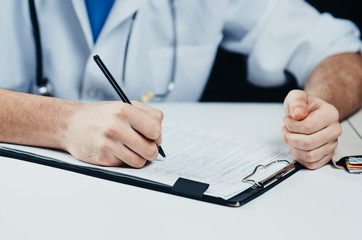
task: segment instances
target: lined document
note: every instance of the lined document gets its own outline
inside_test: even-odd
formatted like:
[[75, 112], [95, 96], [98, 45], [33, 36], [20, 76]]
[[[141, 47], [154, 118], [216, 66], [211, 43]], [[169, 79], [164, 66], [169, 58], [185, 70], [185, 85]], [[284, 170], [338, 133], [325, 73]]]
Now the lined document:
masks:
[[[292, 162], [293, 158], [289, 153], [287, 148], [281, 148], [271, 145], [256, 143], [252, 142], [214, 132], [182, 127], [177, 125], [168, 125], [163, 127], [163, 141], [162, 146], [167, 156], [165, 159], [160, 157], [153, 161], [148, 163], [142, 169], [135, 169], [127, 167], [101, 167], [85, 163], [77, 160], [67, 153], [45, 149], [8, 144], [0, 144], [0, 147], [12, 148], [18, 151], [22, 151], [29, 152], [36, 156], [40, 155], [47, 158], [51, 161], [56, 161], [85, 167], [115, 175], [126, 175], [137, 178], [137, 180], [149, 181], [172, 186], [180, 177], [200, 182], [209, 184], [209, 187], [204, 194], [206, 195], [228, 199], [251, 187], [250, 183], [243, 183], [242, 179], [253, 171], [256, 165], [261, 164], [267, 164], [275, 160], [287, 160]], [[256, 180], [261, 180], [278, 170], [286, 166], [282, 164], [275, 164], [263, 171], [259, 172]]]

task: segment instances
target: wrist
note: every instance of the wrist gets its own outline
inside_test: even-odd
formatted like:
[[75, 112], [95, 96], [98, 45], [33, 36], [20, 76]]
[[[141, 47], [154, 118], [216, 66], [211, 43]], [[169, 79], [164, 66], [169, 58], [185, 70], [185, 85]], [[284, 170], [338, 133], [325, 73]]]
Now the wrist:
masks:
[[69, 151], [69, 145], [71, 141], [72, 137], [71, 133], [73, 128], [72, 126], [75, 122], [74, 119], [76, 115], [80, 110], [84, 104], [83, 103], [64, 100], [60, 100], [65, 102], [62, 102], [60, 107], [56, 108], [54, 108], [60, 110], [58, 114], [58, 119], [54, 121], [57, 126], [55, 128], [57, 129], [54, 135], [54, 142], [56, 145], [55, 147], [62, 150]]

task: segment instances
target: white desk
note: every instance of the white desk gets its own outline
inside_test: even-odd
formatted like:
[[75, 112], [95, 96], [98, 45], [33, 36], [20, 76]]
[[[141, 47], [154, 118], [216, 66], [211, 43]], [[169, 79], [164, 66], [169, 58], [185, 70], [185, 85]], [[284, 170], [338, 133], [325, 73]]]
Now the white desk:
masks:
[[[75, 173], [12, 159], [0, 158], [0, 239], [158, 239], [314, 239], [358, 239], [361, 235], [362, 217], [362, 176], [349, 174], [342, 170], [337, 170], [328, 165], [316, 171], [302, 170], [260, 197], [239, 208], [231, 208], [198, 201], [99, 179]], [[164, 111], [166, 120], [221, 131], [251, 139], [277, 144], [284, 144], [281, 133], [283, 110], [280, 104], [160, 104], [156, 106]]]

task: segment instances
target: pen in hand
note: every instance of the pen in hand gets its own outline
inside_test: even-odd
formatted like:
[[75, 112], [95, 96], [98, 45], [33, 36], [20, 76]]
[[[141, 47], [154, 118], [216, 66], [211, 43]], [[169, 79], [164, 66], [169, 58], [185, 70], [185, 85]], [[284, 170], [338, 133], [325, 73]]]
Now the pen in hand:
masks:
[[[132, 105], [132, 104], [120, 87], [111, 74], [106, 67], [103, 62], [98, 55], [94, 55], [96, 56], [93, 56], [94, 61], [95, 61], [110, 83], [117, 93], [123, 102], [127, 103]], [[161, 146], [158, 146], [158, 150], [159, 154], [163, 157], [167, 157], [166, 156]]]

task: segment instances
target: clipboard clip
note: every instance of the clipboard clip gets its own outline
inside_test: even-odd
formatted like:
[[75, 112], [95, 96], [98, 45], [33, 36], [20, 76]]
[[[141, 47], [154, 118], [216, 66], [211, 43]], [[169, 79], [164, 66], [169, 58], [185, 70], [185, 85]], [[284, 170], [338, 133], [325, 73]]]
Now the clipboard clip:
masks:
[[[247, 183], [253, 184], [252, 188], [254, 189], [259, 188], [265, 188], [289, 173], [290, 172], [294, 170], [295, 168], [294, 162], [290, 163], [289, 161], [285, 160], [276, 160], [271, 162], [266, 165], [257, 165], [252, 173], [243, 178], [242, 182]], [[285, 163], [286, 165], [285, 167], [279, 170], [263, 180], [259, 181], [256, 181], [252, 179], [248, 179], [252, 176], [260, 169], [265, 169], [272, 165], [277, 163]]]

